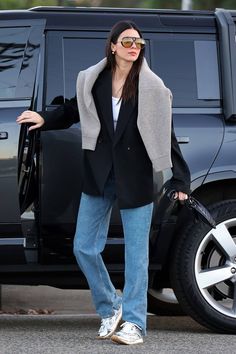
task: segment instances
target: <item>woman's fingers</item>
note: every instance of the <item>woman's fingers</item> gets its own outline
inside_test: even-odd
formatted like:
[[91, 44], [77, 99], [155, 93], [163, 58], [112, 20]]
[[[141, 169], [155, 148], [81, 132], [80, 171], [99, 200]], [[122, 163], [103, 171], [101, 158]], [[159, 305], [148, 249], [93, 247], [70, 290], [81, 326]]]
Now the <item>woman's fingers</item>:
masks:
[[28, 121], [32, 119], [33, 117], [34, 119], [34, 114], [33, 114], [34, 112], [29, 111], [26, 111], [22, 112], [20, 116], [17, 117], [17, 122], [19, 123], [26, 122], [28, 119]]
[[176, 199], [177, 199], [181, 201], [183, 201], [187, 199], [188, 199], [188, 195], [186, 193], [180, 192], [176, 192], [176, 197], [175, 195]]
[[41, 124], [33, 124], [35, 125], [31, 125], [28, 129], [28, 131], [34, 130], [39, 128], [43, 125]]
[[20, 123], [25, 123], [30, 122], [37, 123], [39, 119], [39, 118], [36, 112], [27, 111], [23, 111], [25, 112], [22, 112], [20, 116], [17, 117], [17, 122]]
[[18, 116], [16, 121], [17, 121], [18, 124], [27, 123], [31, 123], [35, 124], [28, 129], [30, 130], [40, 128], [44, 123], [44, 119], [36, 112], [27, 110], [27, 111], [22, 112], [20, 116]]

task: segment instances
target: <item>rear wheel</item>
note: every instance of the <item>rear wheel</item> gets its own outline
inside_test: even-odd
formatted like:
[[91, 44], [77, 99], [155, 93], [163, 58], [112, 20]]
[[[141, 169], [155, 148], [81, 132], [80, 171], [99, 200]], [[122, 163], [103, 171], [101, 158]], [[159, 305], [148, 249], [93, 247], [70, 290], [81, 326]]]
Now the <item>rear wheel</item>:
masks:
[[211, 229], [203, 223], [197, 223], [190, 226], [181, 236], [175, 250], [175, 254], [171, 272], [171, 279], [178, 300], [185, 311], [200, 323], [215, 331], [230, 333], [236, 333], [236, 200], [232, 200], [219, 203], [214, 205], [211, 210], [216, 220], [217, 224], [216, 229]]

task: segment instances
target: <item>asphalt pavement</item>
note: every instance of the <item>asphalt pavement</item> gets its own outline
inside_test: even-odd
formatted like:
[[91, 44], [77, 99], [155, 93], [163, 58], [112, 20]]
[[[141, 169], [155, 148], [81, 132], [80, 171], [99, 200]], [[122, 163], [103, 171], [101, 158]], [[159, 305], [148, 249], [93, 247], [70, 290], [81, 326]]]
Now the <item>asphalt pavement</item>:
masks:
[[[142, 345], [130, 346], [123, 346], [113, 343], [109, 340], [99, 340], [95, 338], [100, 323], [99, 318], [94, 312], [89, 291], [67, 290], [61, 290], [45, 287], [2, 287], [2, 313], [0, 317], [0, 354], [81, 354], [85, 353], [92, 354], [141, 353], [149, 354], [156, 353], [166, 354], [173, 353], [187, 354], [192, 353], [208, 353], [221, 354], [236, 353], [236, 336], [230, 335], [215, 334], [203, 327], [187, 316], [169, 317], [148, 315], [148, 333]], [[27, 311], [33, 309], [37, 311], [41, 308], [52, 310], [52, 315], [23, 315], [15, 314], [19, 309]]]

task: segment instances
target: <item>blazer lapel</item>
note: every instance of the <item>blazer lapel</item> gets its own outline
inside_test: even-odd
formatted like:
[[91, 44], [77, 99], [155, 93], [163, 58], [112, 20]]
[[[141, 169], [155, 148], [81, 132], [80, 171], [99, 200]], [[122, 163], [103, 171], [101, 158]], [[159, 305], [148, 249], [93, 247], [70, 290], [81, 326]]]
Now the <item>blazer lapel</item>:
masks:
[[99, 107], [98, 111], [98, 115], [102, 115], [103, 120], [105, 123], [107, 127], [109, 134], [113, 140], [114, 134], [113, 116], [112, 109], [112, 83], [111, 72], [108, 70], [104, 70], [97, 81], [93, 91], [93, 93], [96, 97]]
[[135, 107], [135, 105], [132, 101], [132, 100], [125, 101], [127, 102], [122, 101], [119, 114], [116, 128], [114, 138], [114, 146], [118, 142], [121, 136], [125, 129], [130, 118]]
[[93, 94], [97, 102], [96, 106], [99, 105], [99, 107], [97, 107], [98, 115], [102, 115], [103, 120], [107, 127], [111, 139], [114, 139], [113, 144], [115, 145], [119, 140], [133, 112], [135, 105], [131, 99], [125, 102], [122, 100], [116, 128], [114, 133], [114, 127], [112, 107], [112, 76], [110, 70], [104, 70], [100, 75], [96, 82], [96, 83], [93, 89]]

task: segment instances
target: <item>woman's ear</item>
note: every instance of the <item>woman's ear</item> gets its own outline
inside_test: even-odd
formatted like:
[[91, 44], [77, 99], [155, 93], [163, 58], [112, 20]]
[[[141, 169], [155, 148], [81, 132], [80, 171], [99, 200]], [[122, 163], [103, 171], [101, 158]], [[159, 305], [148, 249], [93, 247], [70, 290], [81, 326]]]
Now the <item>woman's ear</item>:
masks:
[[115, 44], [111, 42], [111, 48], [112, 54], [114, 52], [115, 54], [116, 49], [116, 45]]

